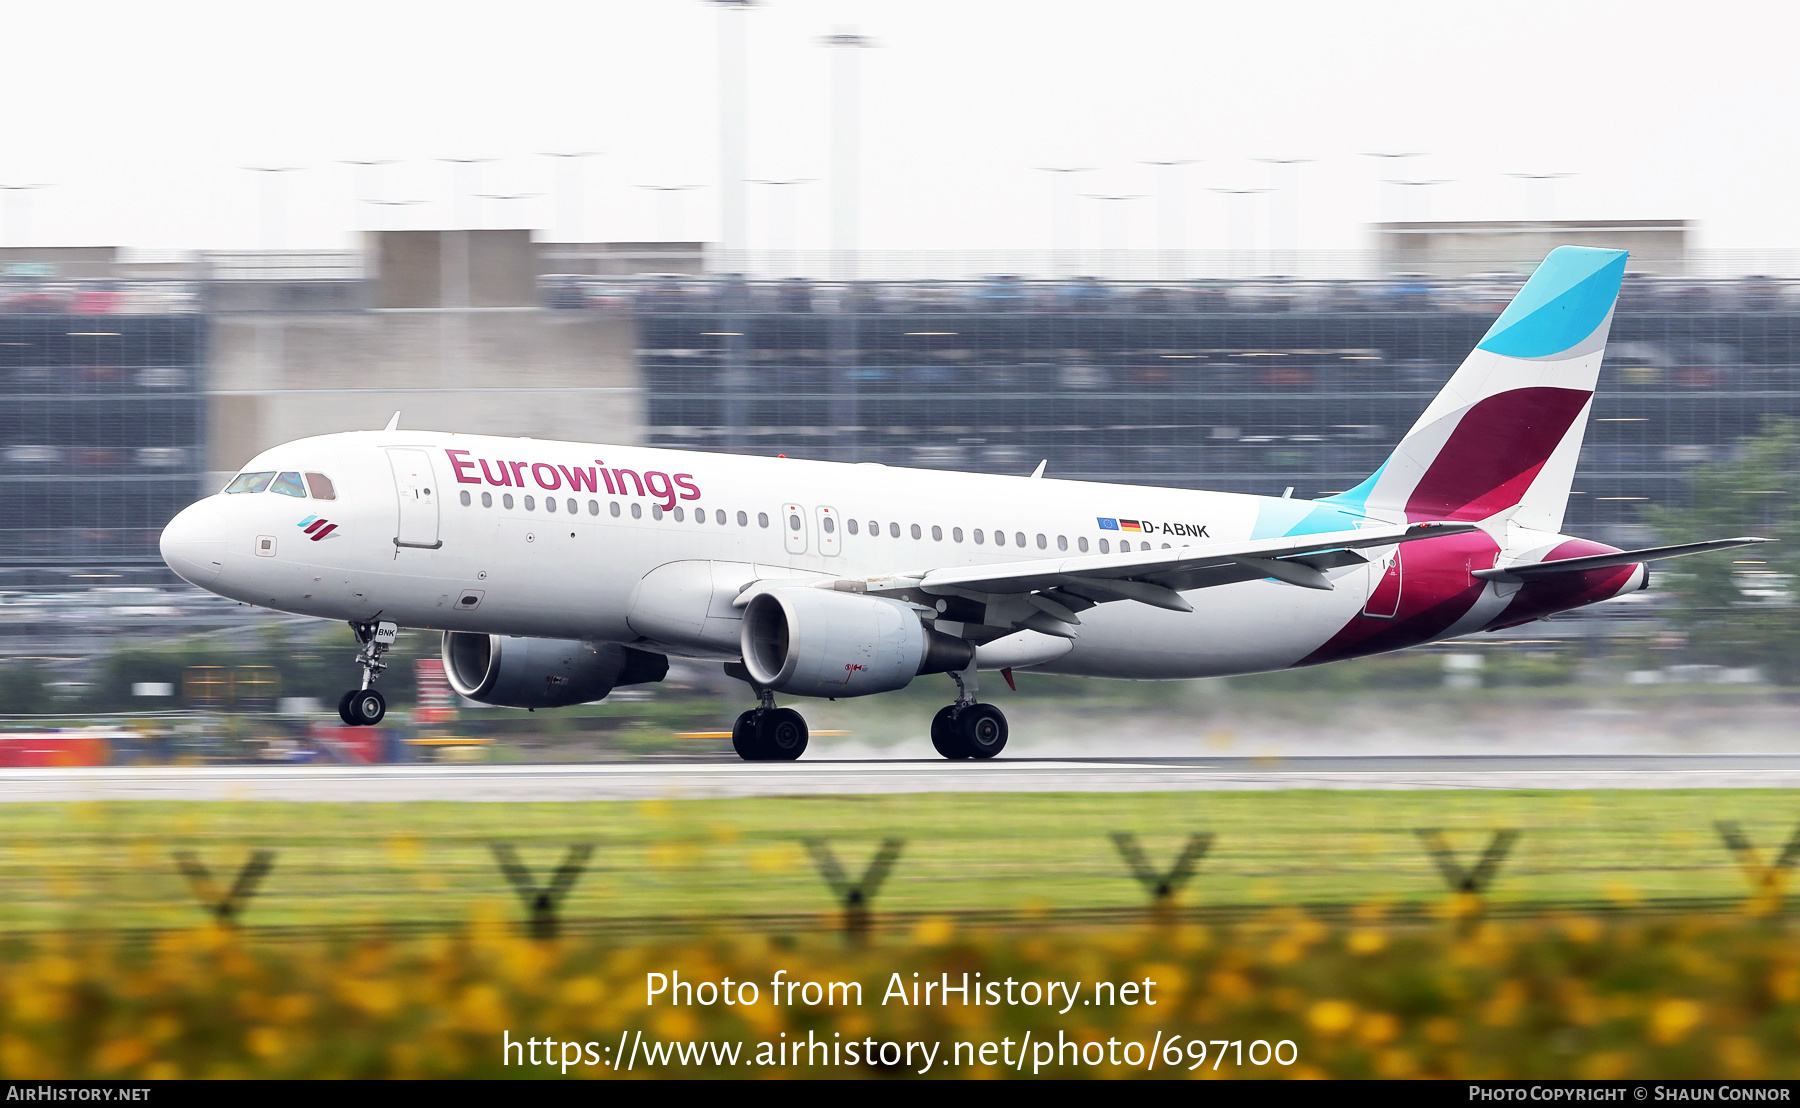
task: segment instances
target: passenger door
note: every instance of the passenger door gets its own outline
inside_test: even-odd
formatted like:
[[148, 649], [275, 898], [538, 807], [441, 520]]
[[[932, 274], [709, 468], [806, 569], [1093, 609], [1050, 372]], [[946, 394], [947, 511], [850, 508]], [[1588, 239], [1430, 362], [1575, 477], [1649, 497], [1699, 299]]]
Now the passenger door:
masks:
[[804, 554], [808, 547], [806, 521], [806, 511], [803, 506], [795, 504], [784, 504], [782, 508], [782, 524], [785, 534], [785, 549], [790, 554]]
[[825, 556], [837, 556], [841, 550], [841, 519], [834, 508], [821, 506], [816, 509], [818, 526], [820, 533], [818, 541], [819, 553]]
[[387, 448], [387, 454], [395, 481], [398, 503], [398, 515], [394, 543], [398, 547], [435, 550], [442, 547], [438, 503], [441, 493], [436, 481], [429, 452], [421, 448]]
[[1396, 546], [1378, 560], [1372, 561], [1367, 568], [1370, 578], [1370, 593], [1361, 615], [1369, 618], [1392, 619], [1397, 616], [1400, 604], [1402, 585], [1401, 549]]

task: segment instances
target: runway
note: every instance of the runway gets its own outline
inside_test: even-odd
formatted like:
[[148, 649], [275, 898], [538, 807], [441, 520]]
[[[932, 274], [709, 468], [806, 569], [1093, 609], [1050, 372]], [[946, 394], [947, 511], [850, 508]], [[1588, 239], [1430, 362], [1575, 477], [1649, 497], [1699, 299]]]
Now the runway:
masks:
[[0, 771], [0, 802], [123, 800], [244, 800], [315, 802], [460, 801], [567, 801], [837, 794], [898, 794], [944, 792], [1112, 792], [1324, 789], [1332, 790], [1800, 788], [1800, 753], [1414, 756], [1356, 756], [1061, 759], [1004, 758], [982, 763], [929, 760], [808, 760], [780, 764], [704, 761], [545, 765], [222, 766], [11, 769]]

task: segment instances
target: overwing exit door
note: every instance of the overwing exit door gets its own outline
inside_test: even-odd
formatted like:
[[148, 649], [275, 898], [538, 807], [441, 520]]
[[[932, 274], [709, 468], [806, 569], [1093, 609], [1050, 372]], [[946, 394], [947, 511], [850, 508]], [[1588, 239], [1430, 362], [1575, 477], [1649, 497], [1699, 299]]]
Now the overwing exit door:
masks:
[[420, 448], [387, 448], [387, 454], [395, 482], [398, 501], [398, 517], [394, 542], [396, 548], [439, 549], [443, 545], [439, 532], [440, 523], [438, 501], [441, 492], [437, 485], [429, 452]]

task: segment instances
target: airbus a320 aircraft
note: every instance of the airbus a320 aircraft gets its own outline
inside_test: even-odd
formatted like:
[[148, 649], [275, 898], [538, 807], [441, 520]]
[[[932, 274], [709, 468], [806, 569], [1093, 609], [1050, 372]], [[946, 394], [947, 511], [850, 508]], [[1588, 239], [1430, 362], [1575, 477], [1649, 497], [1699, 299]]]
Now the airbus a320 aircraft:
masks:
[[979, 671], [1024, 669], [1113, 678], [1184, 679], [1313, 665], [1513, 626], [1646, 587], [1648, 561], [1759, 542], [1749, 537], [1625, 552], [1560, 532], [1627, 255], [1565, 246], [1549, 255], [1378, 471], [1351, 490], [1314, 501], [1075, 481], [934, 471], [398, 429], [310, 437], [262, 452], [222, 490], [180, 512], [160, 538], [167, 565], [194, 585], [246, 603], [349, 623], [360, 642], [361, 685], [339, 701], [346, 723], [375, 724], [386, 710], [374, 683], [400, 627], [440, 630], [448, 680], [460, 695], [485, 704], [536, 709], [599, 701], [616, 687], [662, 680], [671, 656], [720, 662], [759, 698], [733, 727], [734, 748], [746, 760], [795, 760], [808, 745], [805, 720], [774, 696], [851, 697], [897, 690], [923, 674], [949, 674], [958, 694], [930, 723], [931, 742], [945, 758], [993, 758], [1008, 742], [1002, 711], [977, 699]]

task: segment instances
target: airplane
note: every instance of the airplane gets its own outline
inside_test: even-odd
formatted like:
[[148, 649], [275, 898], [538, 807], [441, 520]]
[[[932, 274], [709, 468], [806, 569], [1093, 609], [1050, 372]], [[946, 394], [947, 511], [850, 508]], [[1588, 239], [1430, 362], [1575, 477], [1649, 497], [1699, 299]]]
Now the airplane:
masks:
[[928, 728], [934, 748], [946, 759], [992, 759], [1006, 746], [1010, 729], [1000, 708], [977, 700], [980, 672], [1023, 670], [1124, 679], [1190, 679], [1310, 666], [1507, 628], [1646, 588], [1649, 562], [1766, 541], [1745, 537], [1626, 551], [1560, 532], [1627, 256], [1618, 251], [1566, 246], [1552, 250], [1379, 469], [1351, 490], [1310, 500], [1067, 480], [969, 473], [399, 429], [397, 412], [384, 429], [304, 438], [261, 452], [220, 491], [182, 510], [160, 535], [163, 560], [192, 585], [248, 604], [349, 623], [360, 646], [361, 683], [338, 702], [347, 725], [379, 723], [387, 702], [374, 686], [400, 628], [437, 630], [450, 686], [476, 703], [537, 710], [600, 701], [615, 688], [663, 680], [671, 657], [720, 663], [757, 697], [732, 727], [733, 748], [746, 761], [797, 760], [809, 744], [805, 719], [774, 696], [839, 698], [898, 690], [924, 674], [948, 674], [958, 691]]

